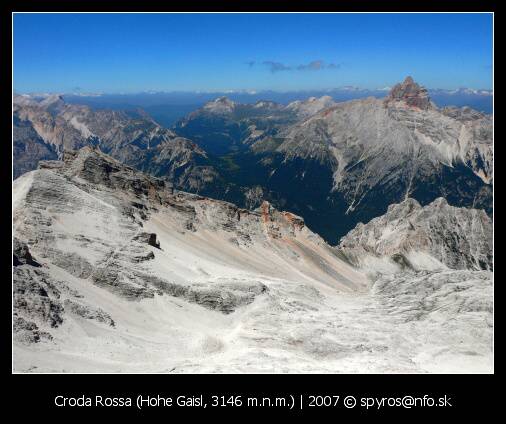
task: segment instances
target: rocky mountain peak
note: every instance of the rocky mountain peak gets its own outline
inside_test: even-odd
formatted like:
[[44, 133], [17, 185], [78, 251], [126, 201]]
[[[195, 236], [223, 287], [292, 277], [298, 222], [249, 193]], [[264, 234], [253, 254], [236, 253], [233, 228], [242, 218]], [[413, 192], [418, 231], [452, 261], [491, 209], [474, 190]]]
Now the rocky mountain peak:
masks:
[[43, 106], [47, 106], [51, 104], [58, 103], [65, 103], [63, 96], [58, 94], [51, 94], [42, 100], [40, 103]]
[[214, 100], [214, 103], [218, 103], [230, 105], [234, 105], [235, 103], [227, 97], [225, 96], [221, 96]]
[[19, 95], [14, 93], [13, 98], [13, 105], [18, 107], [25, 106], [32, 106], [37, 104], [37, 103], [33, 97], [29, 95], [25, 94]]
[[13, 95], [13, 104], [19, 107], [33, 107], [39, 109], [47, 110], [49, 112], [59, 112], [67, 105], [62, 95], [56, 94], [49, 94], [42, 97], [38, 96], [26, 95]]
[[227, 113], [232, 112], [236, 105], [237, 104], [225, 96], [221, 96], [212, 101], [211, 101], [204, 105], [204, 109], [216, 113]]
[[329, 96], [323, 96], [319, 98], [315, 97], [309, 97], [307, 100], [303, 101], [298, 100], [290, 103], [287, 105], [287, 109], [292, 111], [296, 113], [302, 119], [310, 117], [323, 110], [336, 105], [336, 102]]
[[54, 95], [50, 95], [41, 101], [39, 102], [38, 106], [42, 108], [54, 116], [55, 115], [61, 112], [65, 109], [67, 105], [62, 95], [56, 94], [52, 94]]
[[416, 83], [410, 75], [401, 83], [399, 83], [394, 86], [385, 100], [385, 104], [396, 102], [403, 102], [409, 106], [418, 108], [423, 110], [427, 110], [433, 107], [426, 88]]
[[273, 109], [278, 109], [283, 107], [279, 104], [275, 102], [271, 101], [259, 100], [254, 104], [254, 108], [258, 108]]

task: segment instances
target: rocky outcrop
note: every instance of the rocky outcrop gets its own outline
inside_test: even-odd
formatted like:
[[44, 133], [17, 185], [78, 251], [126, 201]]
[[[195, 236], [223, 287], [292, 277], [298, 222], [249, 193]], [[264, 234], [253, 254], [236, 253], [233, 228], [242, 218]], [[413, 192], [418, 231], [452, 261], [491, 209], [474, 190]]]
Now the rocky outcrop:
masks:
[[13, 303], [14, 311], [25, 319], [34, 320], [53, 328], [58, 327], [63, 321], [63, 306], [60, 300], [60, 291], [57, 283], [50, 278], [46, 271], [37, 269], [27, 266], [17, 267], [13, 270]]
[[63, 325], [72, 315], [113, 326], [114, 322], [109, 314], [88, 304], [83, 300], [83, 296], [69, 287], [67, 283], [54, 277], [47, 267], [34, 266], [28, 263], [24, 263], [13, 268], [13, 336], [15, 341], [25, 344], [54, 341], [54, 331]]
[[134, 240], [138, 240], [156, 248], [160, 249], [160, 243], [161, 242], [157, 241], [157, 237], [155, 233], [145, 233], [143, 232], [134, 237]]
[[13, 237], [13, 266], [19, 266], [25, 264], [33, 266], [40, 266], [32, 257], [27, 245], [16, 237]]
[[401, 203], [390, 205], [386, 214], [376, 218], [365, 224], [360, 224], [343, 238], [337, 247], [351, 262], [360, 267], [368, 266], [377, 260], [384, 260], [386, 271], [391, 266], [392, 271], [449, 268], [453, 269], [486, 270], [493, 270], [492, 239], [492, 221], [483, 210], [452, 207], [442, 197], [423, 207], [413, 199], [408, 199]]
[[413, 275], [408, 274], [386, 275], [378, 279], [371, 290], [387, 308], [393, 310], [403, 306], [400, 315], [405, 322], [410, 322], [424, 320], [437, 319], [437, 315], [443, 315], [456, 317], [460, 315], [467, 315], [471, 320], [473, 315], [481, 315], [480, 324], [491, 329], [492, 322], [488, 319], [493, 311], [491, 273], [484, 271], [469, 271], [465, 270], [453, 271], [446, 270], [438, 272], [421, 271]]
[[85, 319], [95, 320], [95, 321], [106, 324], [112, 327], [116, 326], [115, 325], [114, 320], [107, 313], [102, 310], [91, 307], [70, 299], [66, 299], [63, 303], [65, 310], [69, 313]]
[[493, 120], [491, 115], [486, 115], [466, 107], [461, 108], [447, 107], [442, 110], [442, 113], [458, 121], [463, 123], [459, 140], [462, 161], [474, 171], [486, 184], [493, 184], [493, 147], [491, 141], [493, 138]]
[[414, 82], [413, 77], [407, 76], [403, 83], [399, 83], [394, 86], [385, 100], [385, 104], [389, 105], [396, 102], [402, 102], [411, 107], [414, 107], [423, 110], [427, 110], [434, 107], [430, 100], [427, 89]]
[[259, 282], [223, 282], [219, 281], [211, 283], [194, 283], [190, 285], [183, 285], [172, 283], [163, 283], [159, 286], [161, 294], [167, 294], [176, 298], [180, 298], [188, 302], [197, 304], [207, 309], [220, 312], [224, 314], [228, 314], [232, 313], [239, 308], [249, 305], [259, 296], [269, 291], [266, 286]]

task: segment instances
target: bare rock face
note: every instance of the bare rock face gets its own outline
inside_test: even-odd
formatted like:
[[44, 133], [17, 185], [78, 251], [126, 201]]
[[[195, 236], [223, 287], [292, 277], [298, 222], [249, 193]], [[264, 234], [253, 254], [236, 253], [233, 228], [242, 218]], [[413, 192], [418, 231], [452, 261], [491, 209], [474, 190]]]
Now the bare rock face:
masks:
[[28, 247], [25, 243], [18, 239], [19, 238], [13, 237], [13, 266], [17, 266], [21, 265], [26, 264], [33, 266], [40, 266], [32, 257]]
[[13, 138], [13, 177], [14, 179], [27, 172], [37, 168], [39, 160], [56, 160], [58, 155], [54, 148], [43, 140], [35, 130], [29, 121], [20, 119], [14, 115]]
[[[239, 288], [220, 282], [213, 284], [178, 278], [174, 280], [156, 268], [157, 257], [172, 247], [160, 239], [159, 231], [147, 226], [153, 216], [159, 216], [164, 224], [159, 228], [189, 237], [196, 237], [195, 245], [199, 246], [198, 238], [211, 233], [223, 238], [220, 242], [241, 256], [242, 250], [255, 249], [255, 245], [268, 246], [272, 243], [281, 244], [282, 248], [274, 257], [287, 255], [290, 260], [296, 260], [301, 253], [295, 254], [293, 245], [309, 243], [308, 249], [323, 249], [326, 255], [332, 255], [328, 246], [306, 228], [303, 219], [287, 212], [278, 211], [265, 201], [257, 211], [242, 209], [232, 204], [173, 190], [165, 180], [146, 175], [109, 157], [95, 147], [87, 146], [78, 151], [65, 151], [62, 161], [41, 162], [39, 170], [26, 174], [15, 181], [14, 188], [18, 194], [15, 219], [16, 237], [27, 241], [36, 252], [40, 262], [62, 270], [73, 278], [86, 281], [123, 299], [139, 301], [166, 294], [225, 313], [231, 313], [237, 308], [250, 303], [266, 290], [257, 281]], [[80, 316], [105, 322], [101, 313], [85, 313], [72, 299], [61, 307]], [[15, 254], [19, 263], [26, 263], [31, 257], [25, 245], [16, 239]], [[319, 278], [331, 282], [339, 272], [330, 265]], [[313, 278], [314, 271], [307, 268], [307, 278]], [[305, 266], [295, 263], [295, 267]]]
[[445, 314], [449, 316], [466, 315], [470, 318], [474, 315], [480, 314], [486, 326], [491, 328], [491, 322], [486, 319], [493, 311], [491, 275], [488, 271], [469, 271], [465, 270], [453, 271], [446, 270], [438, 272], [420, 271], [413, 276], [409, 274], [385, 275], [376, 281], [372, 290], [388, 308], [399, 308], [399, 304], [403, 304], [402, 320], [407, 322], [430, 318], [438, 314]]
[[156, 248], [160, 249], [160, 243], [161, 242], [157, 241], [157, 237], [155, 233], [144, 233], [144, 232], [137, 235], [134, 239], [134, 240], [138, 240]]
[[353, 263], [360, 267], [368, 263], [385, 261], [385, 270], [390, 264], [393, 271], [448, 268], [452, 269], [493, 270], [492, 245], [492, 220], [481, 210], [452, 207], [442, 198], [440, 198], [423, 208], [415, 199], [408, 199], [401, 203], [390, 205], [386, 214], [372, 220], [366, 224], [361, 224], [341, 239], [338, 249]]
[[15, 312], [29, 319], [41, 322], [48, 325], [53, 328], [59, 326], [63, 321], [63, 306], [60, 301], [60, 291], [57, 285], [49, 276], [45, 270], [34, 269], [28, 266], [16, 267], [13, 272], [14, 288], [13, 299]]
[[442, 108], [440, 112], [463, 124], [459, 138], [462, 148], [462, 159], [464, 163], [473, 169], [478, 176], [484, 181], [489, 184], [493, 184], [493, 150], [491, 140], [493, 140], [493, 123], [492, 116], [483, 114], [468, 107], [459, 108], [453, 107]]
[[13, 340], [21, 344], [27, 344], [36, 343], [43, 340], [52, 340], [51, 334], [45, 331], [41, 331], [37, 325], [33, 321], [28, 321], [14, 313], [13, 316]]
[[233, 112], [236, 105], [235, 103], [226, 97], [223, 96], [218, 98], [211, 102], [208, 102], [204, 107], [204, 109], [217, 114], [229, 113]]
[[427, 110], [434, 107], [429, 98], [428, 92], [425, 88], [414, 82], [411, 76], [407, 76], [403, 83], [399, 83], [394, 86], [385, 100], [386, 104], [397, 102], [403, 102], [408, 106], [417, 108], [423, 110]]
[[299, 118], [305, 119], [318, 113], [328, 108], [336, 105], [336, 102], [329, 96], [323, 96], [319, 98], [311, 97], [304, 101], [300, 101], [300, 100], [292, 102], [287, 105], [286, 109], [296, 113]]
[[101, 323], [104, 323], [112, 327], [116, 326], [115, 325], [114, 320], [107, 313], [102, 310], [85, 305], [77, 301], [69, 299], [65, 299], [63, 304], [67, 312], [83, 318], [94, 320]]
[[[86, 147], [76, 152], [65, 152], [62, 162], [42, 162], [40, 169], [24, 174], [13, 182], [13, 230], [18, 242], [19, 265], [13, 267], [14, 291], [14, 368], [18, 371], [67, 371], [238, 372], [341, 372], [422, 372], [447, 370], [452, 363], [465, 364], [460, 371], [491, 371], [491, 275], [488, 271], [407, 269], [373, 281], [351, 264], [353, 257], [331, 247], [306, 227], [304, 219], [292, 213], [280, 211], [259, 195], [260, 207], [250, 211], [222, 201], [174, 190], [165, 180], [146, 175], [109, 157], [96, 148]], [[444, 251], [444, 240], [451, 239], [456, 220], [464, 237], [455, 239], [455, 256], [462, 252], [463, 261], [447, 253], [441, 258], [459, 264], [479, 259], [483, 249], [478, 242], [480, 214], [473, 210], [473, 225], [466, 224], [467, 213], [455, 213], [445, 204], [434, 204], [430, 214], [415, 204], [391, 212], [403, 235], [405, 217], [413, 215], [420, 223], [419, 236], [405, 245], [420, 246], [426, 232], [430, 231], [427, 257], [435, 254], [430, 243]], [[28, 265], [25, 244], [40, 266]], [[401, 253], [407, 265], [415, 263], [410, 255]], [[488, 237], [486, 221], [483, 225], [483, 239]], [[430, 219], [440, 209], [442, 219]], [[468, 235], [476, 228], [476, 240]]]
[[13, 335], [15, 340], [22, 344], [54, 341], [53, 332], [58, 328], [71, 316], [77, 316], [114, 326], [114, 322], [108, 314], [82, 300], [83, 296], [69, 287], [67, 283], [54, 277], [48, 269], [37, 264], [26, 262], [13, 267]]
[[256, 205], [257, 206], [261, 204], [263, 200], [264, 192], [261, 186], [254, 186], [246, 191], [245, 193], [246, 205], [249, 209], [254, 209]]

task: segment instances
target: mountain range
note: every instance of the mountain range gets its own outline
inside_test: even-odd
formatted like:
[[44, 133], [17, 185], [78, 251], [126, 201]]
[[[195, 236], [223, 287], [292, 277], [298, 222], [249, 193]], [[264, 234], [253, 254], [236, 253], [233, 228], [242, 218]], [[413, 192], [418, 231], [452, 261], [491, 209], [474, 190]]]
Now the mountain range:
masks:
[[162, 127], [142, 111], [97, 110], [84, 106], [66, 104], [61, 97], [48, 97], [41, 101], [21, 96], [14, 98], [15, 141], [14, 176], [34, 167], [37, 161], [36, 154], [42, 159], [58, 158], [64, 148], [73, 149], [86, 145], [98, 145], [102, 151], [138, 169], [169, 180], [180, 189], [232, 202], [243, 208], [256, 208], [264, 200], [304, 217], [308, 226], [333, 245], [358, 223], [367, 221], [386, 212], [389, 205], [411, 196], [423, 205], [444, 196], [451, 205], [477, 207], [492, 213], [492, 117], [468, 108], [436, 107], [425, 90], [408, 77], [403, 84], [398, 84], [385, 99], [369, 98], [338, 103], [328, 96], [297, 101], [284, 105], [269, 101], [246, 104], [236, 103], [225, 97], [215, 99], [176, 123], [171, 130]]
[[13, 96], [13, 364], [15, 372], [152, 372], [175, 373], [210, 372], [355, 372], [360, 373], [493, 372], [493, 117], [468, 107], [438, 107], [427, 90], [408, 77], [382, 98], [370, 97], [340, 102], [325, 94], [283, 104], [265, 100], [242, 104], [222, 95], [196, 109], [167, 129], [143, 109], [114, 110], [69, 103], [61, 96]]

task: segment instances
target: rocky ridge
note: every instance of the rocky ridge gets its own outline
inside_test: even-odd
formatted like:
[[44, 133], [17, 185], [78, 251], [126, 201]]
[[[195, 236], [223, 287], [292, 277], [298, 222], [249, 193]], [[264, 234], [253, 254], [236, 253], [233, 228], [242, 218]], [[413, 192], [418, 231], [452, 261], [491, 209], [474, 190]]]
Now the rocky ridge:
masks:
[[361, 223], [341, 239], [337, 249], [346, 256], [351, 263], [360, 268], [368, 268], [385, 273], [394, 273], [427, 270], [450, 269], [473, 270], [493, 270], [492, 239], [492, 221], [483, 210], [451, 207], [444, 198], [439, 198], [423, 208], [416, 200], [408, 198], [401, 203], [390, 205], [386, 214], [373, 219], [365, 225]]
[[319, 98], [311, 97], [304, 101], [296, 101], [289, 103], [286, 107], [286, 109], [296, 113], [298, 117], [304, 119], [309, 117], [323, 110], [336, 105], [336, 102], [329, 96], [323, 96]]
[[[16, 371], [81, 372], [319, 372], [491, 372], [492, 297], [491, 274], [487, 271], [437, 269], [385, 274], [373, 281], [364, 271], [352, 266], [350, 257], [329, 246], [309, 230], [300, 216], [278, 210], [265, 201], [255, 210], [246, 210], [225, 202], [175, 190], [165, 181], [142, 173], [115, 160], [95, 148], [87, 147], [75, 152], [66, 151], [61, 161], [43, 161], [38, 168], [13, 181], [14, 243], [14, 367]], [[449, 225], [443, 237], [452, 238], [462, 227]], [[480, 256], [464, 254], [463, 267], [476, 263], [466, 259]], [[399, 229], [404, 229], [403, 213], [397, 212]], [[478, 244], [471, 238], [473, 253]], [[421, 225], [427, 232], [433, 227]]]
[[198, 191], [199, 187], [217, 178], [217, 172], [209, 165], [206, 153], [189, 140], [178, 136], [173, 132], [160, 126], [142, 110], [134, 111], [94, 110], [86, 106], [65, 103], [61, 96], [50, 96], [42, 100], [32, 99], [17, 95], [14, 99], [14, 177], [35, 168], [40, 160], [61, 159], [65, 150], [77, 150], [85, 146], [98, 146], [102, 151], [127, 164], [147, 172], [155, 173], [180, 186], [184, 186], [190, 190]]
[[[164, 294], [177, 297], [227, 313], [233, 312], [236, 308], [250, 303], [267, 289], [259, 283], [233, 285], [227, 282], [188, 281], [183, 277], [164, 278], [155, 266], [166, 266], [163, 253], [167, 246], [157, 238], [156, 232], [150, 231], [145, 227], [169, 226], [179, 234], [220, 234], [224, 244], [241, 256], [250, 250], [260, 249], [270, 251], [274, 258], [272, 265], [265, 262], [254, 269], [276, 274], [276, 257], [291, 262], [298, 275], [310, 281], [315, 278], [324, 283], [334, 285], [341, 279], [343, 291], [366, 283], [359, 274], [355, 277], [360, 283], [352, 283], [346, 275], [354, 275], [354, 271], [343, 262], [344, 275], [332, 264], [335, 254], [320, 238], [309, 231], [301, 218], [287, 212], [279, 212], [265, 201], [257, 211], [241, 209], [231, 204], [173, 190], [164, 180], [150, 177], [112, 159], [93, 147], [86, 147], [78, 151], [64, 151], [63, 161], [41, 162], [39, 170], [26, 174], [15, 181], [15, 266], [20, 269], [15, 274], [16, 284], [40, 284], [48, 267], [62, 269], [66, 275], [89, 282], [126, 299], [137, 300]], [[34, 265], [27, 248], [35, 253], [43, 267], [38, 271], [25, 266]], [[63, 320], [65, 305], [48, 295], [48, 299], [57, 303], [59, 320]], [[68, 304], [73, 312], [82, 310], [71, 298]], [[313, 269], [311, 263], [317, 259], [326, 266]], [[310, 258], [307, 265], [297, 262], [306, 255]], [[63, 287], [62, 282], [51, 282], [54, 286]]]

